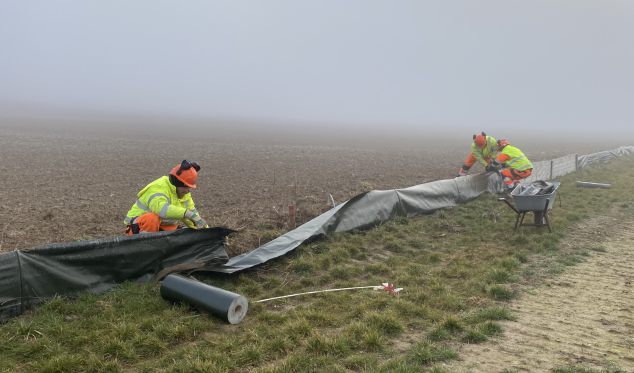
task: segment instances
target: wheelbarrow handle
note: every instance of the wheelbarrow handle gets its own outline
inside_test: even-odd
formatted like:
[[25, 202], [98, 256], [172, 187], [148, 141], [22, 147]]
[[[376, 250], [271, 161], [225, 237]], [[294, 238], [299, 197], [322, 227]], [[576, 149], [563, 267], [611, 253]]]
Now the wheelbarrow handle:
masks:
[[505, 197], [501, 197], [496, 200], [501, 201], [502, 201], [506, 203], [516, 214], [518, 214], [520, 213], [514, 205], [510, 203], [508, 199]]

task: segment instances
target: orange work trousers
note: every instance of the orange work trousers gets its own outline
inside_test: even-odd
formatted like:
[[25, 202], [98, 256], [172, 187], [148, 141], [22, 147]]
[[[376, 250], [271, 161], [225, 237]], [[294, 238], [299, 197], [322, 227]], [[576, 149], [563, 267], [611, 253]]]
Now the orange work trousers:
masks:
[[176, 225], [162, 225], [161, 222], [160, 216], [154, 213], [148, 212], [137, 217], [133, 219], [127, 227], [126, 232], [127, 235], [132, 235], [142, 233], [148, 233], [162, 231], [169, 231], [177, 229], [179, 227]]
[[519, 180], [524, 179], [528, 177], [532, 174], [532, 169], [528, 169], [523, 171], [519, 171], [511, 168], [507, 168], [500, 171], [500, 172], [504, 179], [505, 186], [510, 187], [516, 185]]

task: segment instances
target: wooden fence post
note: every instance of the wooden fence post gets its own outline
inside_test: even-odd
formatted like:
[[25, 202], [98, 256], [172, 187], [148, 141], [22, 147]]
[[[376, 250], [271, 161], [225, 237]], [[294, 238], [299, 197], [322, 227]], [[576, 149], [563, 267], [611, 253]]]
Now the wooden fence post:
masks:
[[548, 180], [553, 180], [553, 172], [554, 164], [554, 160], [551, 160], [550, 163], [550, 179]]
[[296, 224], [296, 207], [294, 204], [290, 204], [288, 208], [289, 208], [289, 225], [291, 228], [295, 228]]

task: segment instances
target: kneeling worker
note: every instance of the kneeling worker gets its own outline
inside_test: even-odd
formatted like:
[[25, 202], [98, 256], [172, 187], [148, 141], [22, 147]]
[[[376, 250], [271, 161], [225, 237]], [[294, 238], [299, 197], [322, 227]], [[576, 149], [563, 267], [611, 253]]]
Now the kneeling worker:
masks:
[[486, 169], [488, 171], [493, 171], [498, 170], [503, 177], [506, 190], [511, 190], [518, 184], [520, 180], [527, 178], [531, 175], [533, 166], [532, 164], [521, 150], [509, 144], [507, 140], [498, 140], [498, 150], [499, 152], [497, 156]]
[[184, 160], [171, 170], [169, 176], [163, 176], [147, 185], [137, 194], [138, 198], [128, 212], [124, 222], [127, 226], [126, 233], [129, 235], [170, 230], [174, 230], [183, 225], [197, 229], [209, 227], [197, 211], [189, 190], [196, 188], [197, 175], [200, 167], [197, 163]]

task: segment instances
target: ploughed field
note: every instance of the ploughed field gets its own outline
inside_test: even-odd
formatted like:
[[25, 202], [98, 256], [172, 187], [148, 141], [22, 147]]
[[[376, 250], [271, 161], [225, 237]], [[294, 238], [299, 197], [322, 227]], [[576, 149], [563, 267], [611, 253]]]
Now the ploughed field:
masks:
[[[136, 193], [149, 182], [163, 175], [183, 159], [196, 160], [202, 167], [193, 197], [201, 214], [211, 226], [224, 226], [240, 230], [230, 241], [231, 255], [249, 250], [289, 230], [293, 224], [289, 219], [289, 205], [295, 205], [297, 211], [296, 224], [301, 224], [331, 207], [330, 194], [337, 204], [365, 190], [402, 188], [435, 180], [453, 177], [468, 151], [468, 136], [440, 144], [421, 137], [419, 146], [370, 146], [284, 145], [265, 143], [236, 143], [222, 142], [213, 137], [179, 138], [175, 136], [147, 137], [140, 133], [128, 136], [124, 134], [66, 133], [62, 130], [22, 129], [2, 129], [0, 140], [0, 197], [2, 201], [0, 212], [0, 251], [23, 249], [54, 243], [121, 235], [124, 231], [123, 218], [136, 198]], [[582, 154], [603, 149], [576, 146], [542, 147], [533, 143], [520, 145], [532, 160], [549, 159], [576, 151]], [[478, 165], [473, 171], [481, 171]]]

